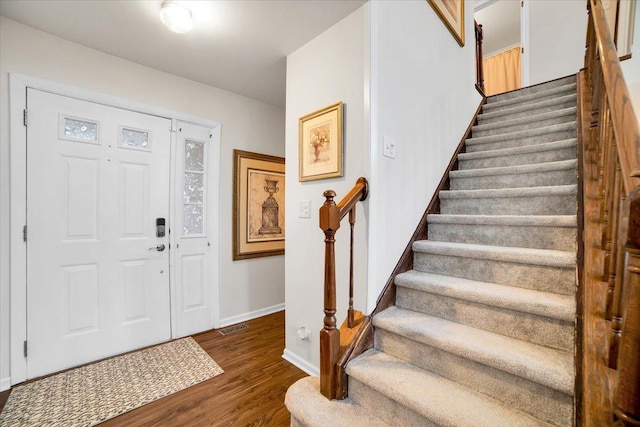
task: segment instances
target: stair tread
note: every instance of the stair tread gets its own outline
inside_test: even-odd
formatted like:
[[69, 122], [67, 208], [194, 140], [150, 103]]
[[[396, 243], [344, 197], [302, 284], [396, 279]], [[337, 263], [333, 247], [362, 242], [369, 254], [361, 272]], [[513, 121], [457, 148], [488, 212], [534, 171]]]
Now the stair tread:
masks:
[[418, 240], [413, 243], [412, 247], [414, 252], [436, 254], [489, 260], [510, 262], [524, 264], [531, 264], [563, 268], [575, 268], [576, 256], [574, 252], [549, 249], [540, 249], [497, 246], [451, 242], [446, 242], [426, 240]]
[[285, 404], [294, 417], [308, 427], [322, 427], [330, 425], [337, 427], [349, 427], [363, 425], [374, 427], [389, 427], [387, 424], [359, 405], [354, 403], [350, 399], [340, 400], [328, 400], [320, 393], [319, 378], [310, 376], [302, 379], [293, 384], [288, 390], [285, 399]]
[[487, 103], [485, 106], [491, 109], [496, 109], [508, 105], [525, 102], [541, 98], [547, 98], [565, 92], [576, 92], [577, 88], [577, 84], [575, 82], [536, 92], [527, 93], [509, 98], [501, 99], [497, 99], [501, 94], [495, 95], [497, 96], [487, 98]]
[[484, 112], [478, 116], [478, 120], [482, 122], [483, 121], [492, 119], [498, 117], [506, 116], [510, 115], [552, 106], [574, 101], [577, 101], [577, 94], [574, 93], [555, 98], [547, 99], [525, 104], [525, 105], [509, 108], [493, 112]]
[[516, 311], [538, 315], [569, 322], [574, 320], [576, 307], [574, 296], [563, 295], [504, 285], [477, 281], [473, 280], [410, 270], [395, 277], [395, 285], [421, 291], [455, 298]]
[[490, 130], [504, 127], [508, 127], [521, 125], [546, 120], [567, 116], [570, 117], [575, 117], [577, 111], [577, 107], [571, 107], [563, 109], [531, 115], [524, 117], [475, 125], [471, 131], [479, 131]]
[[531, 129], [522, 130], [511, 132], [503, 133], [496, 135], [492, 135], [468, 138], [465, 143], [468, 144], [479, 144], [491, 142], [499, 142], [507, 140], [517, 140], [523, 138], [531, 137], [539, 135], [576, 129], [576, 120], [563, 123], [557, 124]]
[[524, 146], [496, 149], [462, 153], [458, 155], [458, 160], [470, 160], [484, 158], [490, 158], [531, 153], [561, 149], [574, 147], [577, 143], [577, 139], [575, 138]]
[[521, 165], [493, 167], [473, 169], [465, 169], [450, 171], [450, 178], [459, 178], [483, 176], [506, 175], [532, 173], [539, 173], [552, 171], [573, 169], [577, 168], [577, 159], [572, 159], [566, 160]]
[[427, 224], [456, 224], [479, 225], [497, 225], [520, 226], [536, 226], [577, 227], [577, 219], [576, 215], [474, 215], [452, 214], [430, 214], [427, 218]]
[[490, 189], [464, 190], [449, 190], [441, 191], [439, 197], [442, 199], [479, 198], [497, 197], [506, 198], [544, 196], [577, 194], [577, 184], [571, 184], [569, 185], [562, 185], [538, 187], [524, 187], [512, 188]]
[[393, 306], [375, 316], [373, 320], [374, 326], [441, 349], [457, 355], [512, 374], [546, 386], [569, 395], [574, 395], [573, 353], [553, 349], [502, 335], [417, 312]]
[[347, 368], [347, 373], [354, 378], [416, 412], [439, 425], [461, 426], [494, 426], [498, 425], [521, 426], [544, 426], [548, 425], [524, 413], [506, 406], [489, 397], [482, 395], [456, 383], [383, 353], [372, 349], [352, 361]]

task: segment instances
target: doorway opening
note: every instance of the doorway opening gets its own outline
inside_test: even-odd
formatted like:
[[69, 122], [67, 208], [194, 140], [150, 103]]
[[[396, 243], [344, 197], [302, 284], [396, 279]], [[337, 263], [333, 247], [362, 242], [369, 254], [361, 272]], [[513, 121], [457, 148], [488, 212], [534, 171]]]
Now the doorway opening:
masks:
[[485, 95], [489, 96], [521, 88], [523, 84], [523, 43], [521, 39], [521, 2], [510, 0], [477, 2], [474, 14], [474, 18], [478, 25], [482, 25], [483, 39], [482, 50], [483, 54], [484, 88]]

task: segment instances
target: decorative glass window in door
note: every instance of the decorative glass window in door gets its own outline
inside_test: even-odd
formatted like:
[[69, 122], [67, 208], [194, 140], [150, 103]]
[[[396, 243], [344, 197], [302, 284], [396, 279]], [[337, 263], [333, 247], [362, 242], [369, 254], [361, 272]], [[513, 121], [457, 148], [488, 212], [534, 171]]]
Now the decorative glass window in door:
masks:
[[59, 139], [81, 142], [95, 143], [99, 143], [99, 122], [64, 115], [60, 115], [60, 120]]
[[183, 236], [201, 236], [205, 234], [205, 184], [206, 180], [205, 163], [205, 144], [201, 142], [189, 140], [185, 140], [184, 159], [183, 190]]

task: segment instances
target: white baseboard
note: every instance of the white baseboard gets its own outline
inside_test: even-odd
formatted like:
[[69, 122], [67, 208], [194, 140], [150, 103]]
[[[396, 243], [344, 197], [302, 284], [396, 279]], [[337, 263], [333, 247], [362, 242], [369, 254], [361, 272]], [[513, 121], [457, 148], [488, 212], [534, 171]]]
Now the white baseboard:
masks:
[[301, 358], [287, 349], [285, 349], [282, 357], [289, 362], [303, 371], [312, 376], [319, 376], [319, 368], [311, 364], [306, 360]]
[[275, 305], [239, 315], [228, 317], [220, 320], [220, 328], [232, 325], [274, 313], [285, 310], [285, 303]]
[[11, 388], [11, 378], [9, 377], [4, 378], [0, 379], [0, 392], [3, 391], [5, 391]]

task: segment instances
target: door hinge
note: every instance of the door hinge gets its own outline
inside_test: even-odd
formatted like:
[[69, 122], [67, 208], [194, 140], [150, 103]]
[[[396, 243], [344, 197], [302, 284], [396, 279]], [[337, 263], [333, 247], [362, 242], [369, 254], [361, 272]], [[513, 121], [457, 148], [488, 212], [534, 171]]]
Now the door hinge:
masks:
[[27, 242], [27, 225], [24, 225], [23, 228], [23, 241], [26, 242]]
[[520, 3], [521, 7], [524, 7], [524, 1], [521, 1]]
[[28, 351], [27, 341], [25, 340], [23, 344], [23, 353], [25, 358], [27, 357]]
[[23, 125], [26, 127], [28, 124], [28, 116], [27, 109], [24, 109], [23, 112]]
[[524, 51], [524, 48], [521, 48], [521, 52], [523, 55]]

